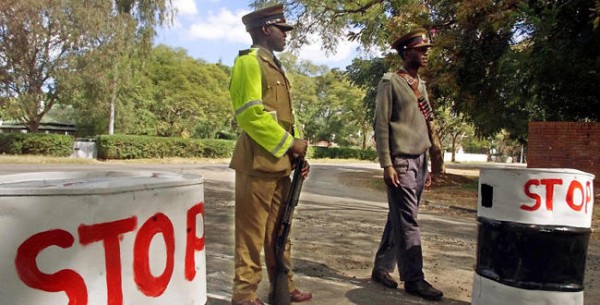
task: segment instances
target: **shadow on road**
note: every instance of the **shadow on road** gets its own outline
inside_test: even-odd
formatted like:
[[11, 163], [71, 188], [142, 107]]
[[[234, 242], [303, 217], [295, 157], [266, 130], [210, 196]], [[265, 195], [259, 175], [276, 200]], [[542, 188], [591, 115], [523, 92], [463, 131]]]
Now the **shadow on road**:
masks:
[[209, 297], [207, 301], [206, 305], [230, 305], [231, 303], [231, 301], [227, 300], [222, 300]]
[[393, 304], [402, 305], [425, 304], [451, 304], [466, 305], [470, 303], [445, 297], [440, 301], [427, 301], [415, 296], [408, 294], [402, 289], [402, 285], [397, 289], [390, 289], [382, 286], [371, 281], [370, 277], [357, 277], [344, 275], [324, 264], [306, 260], [297, 259], [293, 262], [298, 267], [295, 271], [297, 274], [302, 275], [302, 279], [309, 277], [317, 280], [312, 281], [302, 280], [301, 283], [303, 288], [310, 289], [314, 295], [313, 305], [320, 304], [344, 304], [367, 305], [382, 305]]

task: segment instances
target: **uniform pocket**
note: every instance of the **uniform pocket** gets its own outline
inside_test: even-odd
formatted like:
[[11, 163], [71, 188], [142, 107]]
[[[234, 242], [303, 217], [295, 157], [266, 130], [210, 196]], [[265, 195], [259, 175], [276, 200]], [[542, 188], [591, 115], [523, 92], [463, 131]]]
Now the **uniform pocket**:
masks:
[[409, 164], [408, 159], [400, 157], [394, 157], [393, 160], [393, 165], [395, 169], [398, 174], [404, 174], [408, 172], [408, 170]]
[[414, 166], [411, 168], [410, 164], [412, 159], [407, 158], [403, 157], [393, 157], [393, 165], [397, 173], [400, 185], [405, 187], [414, 188], [417, 186], [416, 180], [416, 172]]
[[254, 145], [254, 153], [253, 170], [269, 173], [273, 173], [284, 172], [291, 170], [291, 164], [289, 156], [286, 154], [280, 158], [274, 156], [259, 145], [253, 141], [252, 142]]

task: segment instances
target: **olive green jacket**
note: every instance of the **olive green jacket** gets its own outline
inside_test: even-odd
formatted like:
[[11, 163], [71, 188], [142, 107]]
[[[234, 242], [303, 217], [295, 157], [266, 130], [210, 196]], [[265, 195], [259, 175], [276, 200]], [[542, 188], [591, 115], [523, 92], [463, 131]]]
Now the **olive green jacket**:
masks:
[[[381, 167], [392, 166], [392, 156], [403, 155], [420, 155], [426, 152], [431, 146], [427, 124], [425, 119], [418, 106], [417, 98], [405, 79], [394, 73], [386, 73], [380, 81], [378, 87], [374, 120], [374, 126], [376, 146]], [[429, 102], [428, 96], [426, 90], [425, 82], [418, 77], [419, 83], [419, 90], [422, 96]]]

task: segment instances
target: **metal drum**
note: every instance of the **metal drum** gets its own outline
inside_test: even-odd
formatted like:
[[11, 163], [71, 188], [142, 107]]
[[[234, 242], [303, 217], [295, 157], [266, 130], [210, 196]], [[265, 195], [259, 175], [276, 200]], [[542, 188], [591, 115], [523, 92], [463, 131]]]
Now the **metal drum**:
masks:
[[481, 169], [479, 179], [477, 263], [475, 269], [472, 304], [477, 305], [584, 305], [583, 284], [588, 243], [590, 238], [593, 203], [593, 183], [594, 175], [571, 169], [528, 169]]
[[204, 201], [203, 178], [199, 176], [144, 171], [134, 172], [43, 172], [0, 176], [0, 229], [2, 233], [0, 250], [2, 282], [0, 286], [0, 304], [67, 304], [71, 305], [140, 304], [150, 305], [169, 304], [205, 304], [207, 300], [206, 269], [204, 243]]

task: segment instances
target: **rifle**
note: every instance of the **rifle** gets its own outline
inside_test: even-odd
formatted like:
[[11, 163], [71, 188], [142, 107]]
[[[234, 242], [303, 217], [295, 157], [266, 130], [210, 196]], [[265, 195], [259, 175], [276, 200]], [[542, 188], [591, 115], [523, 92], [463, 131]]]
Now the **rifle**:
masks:
[[291, 228], [292, 217], [294, 210], [298, 203], [301, 190], [304, 179], [301, 174], [305, 161], [300, 157], [297, 162], [288, 196], [284, 206], [277, 223], [275, 229], [277, 233], [275, 244], [275, 251], [276, 265], [274, 279], [272, 283], [271, 297], [269, 301], [272, 305], [291, 305], [290, 293], [288, 285], [288, 274], [290, 267], [285, 265], [284, 260], [285, 247]]

